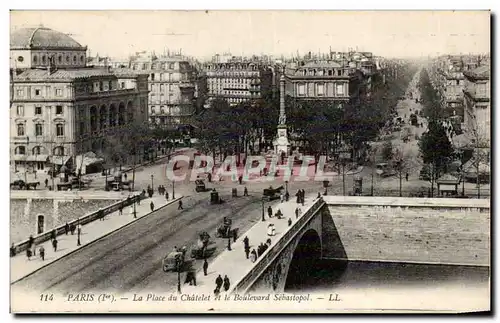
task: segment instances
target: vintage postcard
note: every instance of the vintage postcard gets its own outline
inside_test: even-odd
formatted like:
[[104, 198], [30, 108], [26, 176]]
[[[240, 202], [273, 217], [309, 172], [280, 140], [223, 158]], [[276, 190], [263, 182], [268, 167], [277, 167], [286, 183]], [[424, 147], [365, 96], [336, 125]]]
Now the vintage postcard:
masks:
[[12, 313], [449, 313], [490, 311], [490, 199], [491, 103], [490, 11], [15, 11], [10, 12], [10, 303]]

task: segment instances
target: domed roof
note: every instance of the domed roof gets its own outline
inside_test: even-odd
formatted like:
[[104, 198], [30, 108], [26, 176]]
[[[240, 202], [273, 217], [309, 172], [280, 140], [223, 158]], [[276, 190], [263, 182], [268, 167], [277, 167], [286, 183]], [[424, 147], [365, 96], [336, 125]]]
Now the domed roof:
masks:
[[26, 49], [49, 48], [82, 49], [86, 49], [72, 38], [65, 34], [48, 28], [41, 27], [37, 28], [23, 28], [12, 31], [10, 39], [10, 49]]

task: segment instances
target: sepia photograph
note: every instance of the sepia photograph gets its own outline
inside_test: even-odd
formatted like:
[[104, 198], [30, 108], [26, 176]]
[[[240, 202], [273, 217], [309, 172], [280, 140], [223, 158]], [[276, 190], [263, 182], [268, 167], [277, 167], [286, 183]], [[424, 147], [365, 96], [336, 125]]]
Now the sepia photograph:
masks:
[[140, 313], [466, 313], [491, 311], [491, 56], [491, 12], [487, 10], [463, 11], [201, 10], [11, 10], [9, 26], [10, 100], [9, 153], [10, 313]]

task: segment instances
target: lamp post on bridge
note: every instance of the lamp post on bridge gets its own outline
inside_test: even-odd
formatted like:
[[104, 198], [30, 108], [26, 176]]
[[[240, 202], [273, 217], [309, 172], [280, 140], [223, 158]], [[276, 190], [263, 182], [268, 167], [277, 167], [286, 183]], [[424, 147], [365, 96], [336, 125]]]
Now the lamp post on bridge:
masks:
[[264, 202], [264, 198], [261, 199], [262, 207], [262, 219], [261, 217], [262, 222], [265, 222], [265, 214], [264, 205], [265, 207]]
[[181, 281], [180, 277], [181, 269], [181, 261], [180, 257], [177, 257], [176, 260], [176, 267], [178, 275], [177, 279], [178, 278], [177, 290], [180, 295], [181, 292]]
[[154, 182], [154, 176], [155, 175], [151, 174], [151, 188], [154, 192], [154, 184], [153, 186]]
[[172, 199], [175, 199], [175, 180], [172, 180]]

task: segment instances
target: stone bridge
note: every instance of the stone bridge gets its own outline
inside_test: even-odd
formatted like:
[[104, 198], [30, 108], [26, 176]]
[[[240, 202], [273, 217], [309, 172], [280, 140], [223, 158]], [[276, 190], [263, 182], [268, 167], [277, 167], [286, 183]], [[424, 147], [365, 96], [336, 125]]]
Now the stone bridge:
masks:
[[317, 260], [326, 259], [347, 264], [347, 261], [369, 261], [486, 266], [490, 265], [490, 201], [469, 199], [360, 197], [325, 196], [312, 202], [303, 215], [289, 227], [285, 225], [269, 249], [254, 263], [249, 263], [250, 268], [244, 271], [234, 283], [231, 292], [241, 294], [253, 292], [283, 292], [288, 284], [301, 279], [301, 274], [311, 268]]

